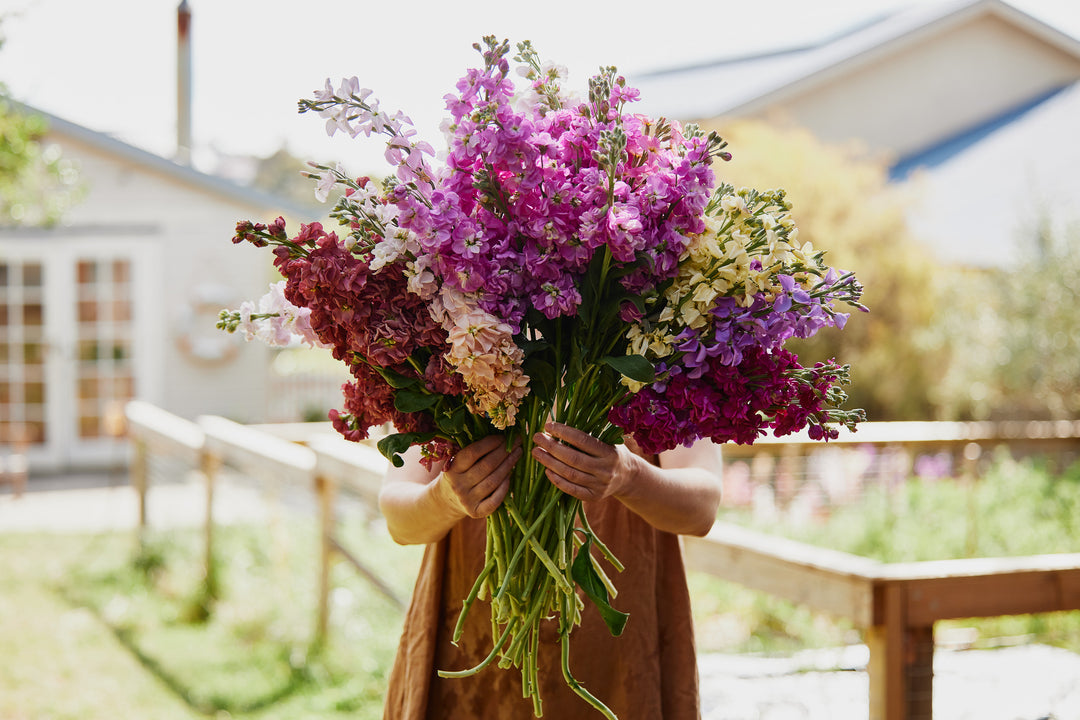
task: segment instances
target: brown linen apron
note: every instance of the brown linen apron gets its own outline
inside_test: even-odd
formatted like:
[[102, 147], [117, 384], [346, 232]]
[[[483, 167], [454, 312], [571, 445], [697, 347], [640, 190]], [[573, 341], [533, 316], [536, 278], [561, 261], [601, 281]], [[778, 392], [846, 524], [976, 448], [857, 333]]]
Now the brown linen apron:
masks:
[[[586, 511], [595, 533], [627, 567], [621, 574], [606, 568], [619, 592], [612, 605], [630, 615], [623, 636], [613, 639], [592, 603], [586, 600], [581, 623], [570, 637], [570, 670], [579, 681], [623, 720], [700, 720], [697, 668], [691, 614], [679, 536], [655, 529], [615, 499], [586, 504]], [[436, 670], [460, 670], [475, 666], [491, 651], [490, 605], [478, 601], [470, 611], [462, 637], [457, 648], [449, 641], [464, 600], [484, 562], [485, 520], [460, 521], [440, 542], [427, 546], [388, 686], [383, 720], [530, 720], [533, 716], [531, 700], [522, 698], [519, 669], [491, 666], [469, 678], [439, 679]], [[560, 668], [560, 651], [556, 621], [547, 621], [550, 631], [541, 637], [539, 671], [544, 717], [554, 720], [585, 720], [602, 717], [566, 686]]]

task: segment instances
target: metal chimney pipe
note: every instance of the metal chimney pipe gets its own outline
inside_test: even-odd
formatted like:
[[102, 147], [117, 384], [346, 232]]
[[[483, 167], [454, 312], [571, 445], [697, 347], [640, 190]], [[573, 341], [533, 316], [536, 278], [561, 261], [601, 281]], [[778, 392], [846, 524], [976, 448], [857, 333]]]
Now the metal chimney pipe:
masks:
[[183, 164], [191, 164], [192, 128], [191, 106], [192, 102], [191, 32], [191, 13], [187, 0], [181, 0], [177, 11], [178, 25], [177, 66], [177, 143], [176, 160]]

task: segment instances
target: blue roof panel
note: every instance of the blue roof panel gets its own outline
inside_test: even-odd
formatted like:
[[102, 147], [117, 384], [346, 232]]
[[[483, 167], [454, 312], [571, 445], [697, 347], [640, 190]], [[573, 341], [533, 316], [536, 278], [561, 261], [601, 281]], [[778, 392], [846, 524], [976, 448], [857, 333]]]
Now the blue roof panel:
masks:
[[901, 158], [890, 168], [889, 175], [891, 181], [902, 181], [908, 179], [913, 172], [920, 169], [937, 167], [999, 130], [1022, 118], [1028, 113], [1050, 100], [1073, 84], [1069, 83], [1052, 89], [1036, 96], [987, 120], [923, 149]]

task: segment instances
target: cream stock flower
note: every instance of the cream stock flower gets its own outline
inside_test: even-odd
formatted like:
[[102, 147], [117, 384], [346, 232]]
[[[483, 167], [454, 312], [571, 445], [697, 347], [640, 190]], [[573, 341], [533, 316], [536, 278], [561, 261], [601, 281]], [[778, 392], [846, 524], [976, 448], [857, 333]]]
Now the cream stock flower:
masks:
[[462, 377], [469, 391], [466, 400], [471, 412], [488, 416], [497, 428], [504, 429], [514, 423], [518, 405], [528, 393], [528, 378], [521, 369], [524, 354], [514, 341], [512, 327], [480, 309], [472, 297], [452, 288], [444, 286], [439, 294], [433, 297], [431, 307], [432, 317], [441, 323], [448, 333], [449, 350], [445, 357]]
[[725, 194], [721, 200], [721, 208], [727, 213], [733, 215], [741, 215], [747, 212], [746, 204], [744, 198], [738, 194]]

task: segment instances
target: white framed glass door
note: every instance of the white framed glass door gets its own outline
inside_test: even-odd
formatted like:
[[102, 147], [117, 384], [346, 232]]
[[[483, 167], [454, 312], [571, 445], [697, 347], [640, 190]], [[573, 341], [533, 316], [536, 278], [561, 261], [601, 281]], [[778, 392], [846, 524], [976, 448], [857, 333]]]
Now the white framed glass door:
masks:
[[47, 354], [45, 316], [45, 263], [41, 258], [25, 257], [4, 258], [0, 255], [0, 446], [18, 451], [48, 443], [50, 438], [47, 408]]
[[0, 449], [24, 445], [33, 471], [118, 464], [124, 462], [123, 406], [138, 393], [140, 344], [137, 329], [137, 275], [143, 266], [138, 242], [94, 238], [60, 239], [39, 237], [31, 241], [0, 241]]
[[125, 257], [79, 257], [75, 259], [75, 287], [74, 410], [74, 433], [80, 444], [115, 437], [121, 432], [123, 405], [135, 396], [132, 272], [132, 259]]

